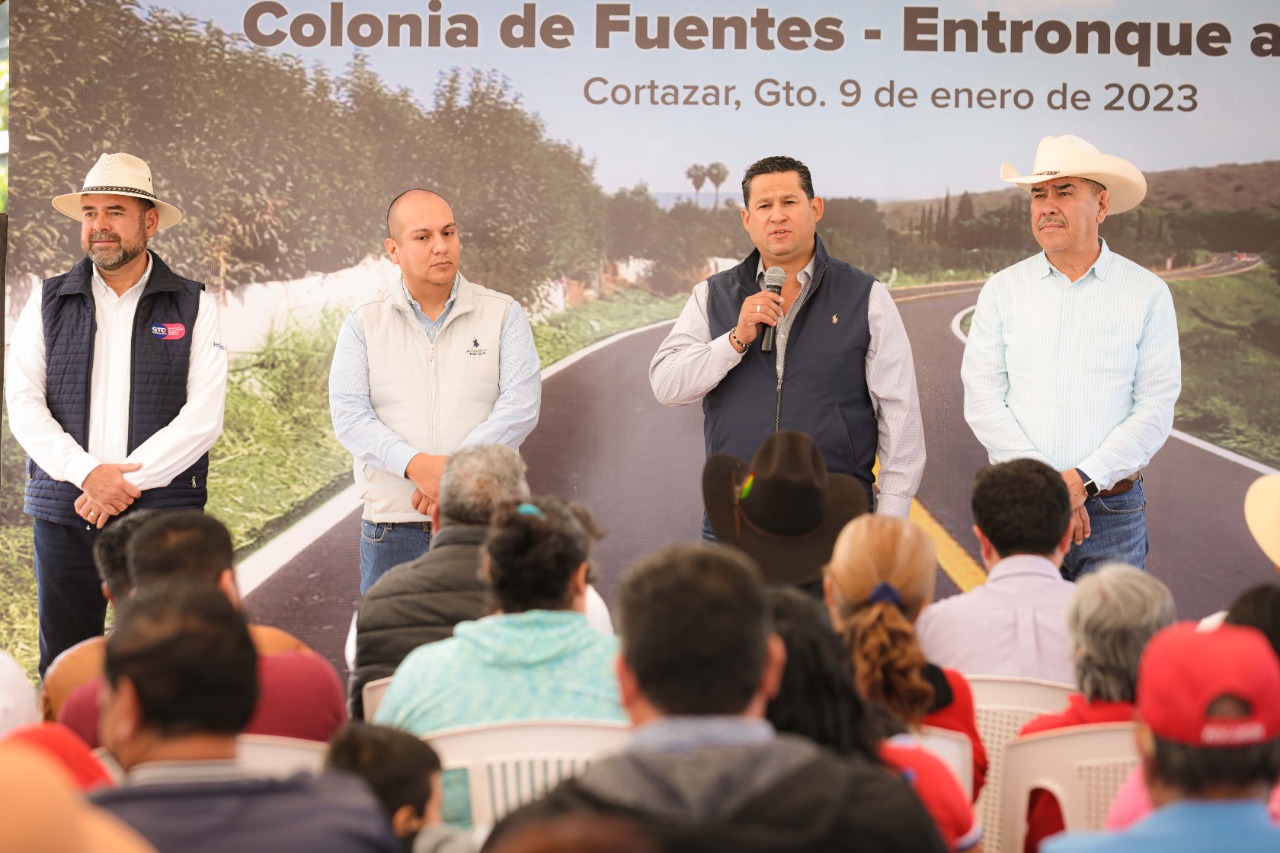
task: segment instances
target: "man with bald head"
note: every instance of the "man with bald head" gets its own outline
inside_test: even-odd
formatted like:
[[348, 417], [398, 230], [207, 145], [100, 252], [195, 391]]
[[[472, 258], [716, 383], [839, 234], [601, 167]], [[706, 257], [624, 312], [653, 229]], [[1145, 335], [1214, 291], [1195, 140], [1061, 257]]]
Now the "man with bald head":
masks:
[[517, 449], [537, 423], [541, 398], [540, 365], [527, 315], [511, 297], [469, 281], [461, 274], [459, 229], [449, 202], [433, 191], [414, 188], [399, 194], [388, 207], [385, 247], [392, 261], [400, 267], [402, 281], [353, 309], [339, 335], [330, 377], [330, 407], [337, 437], [354, 456], [354, 478], [364, 502], [360, 544], [360, 587], [362, 595], [387, 569], [418, 557], [429, 548], [431, 533], [430, 511], [437, 498], [445, 458], [459, 447], [499, 443]]

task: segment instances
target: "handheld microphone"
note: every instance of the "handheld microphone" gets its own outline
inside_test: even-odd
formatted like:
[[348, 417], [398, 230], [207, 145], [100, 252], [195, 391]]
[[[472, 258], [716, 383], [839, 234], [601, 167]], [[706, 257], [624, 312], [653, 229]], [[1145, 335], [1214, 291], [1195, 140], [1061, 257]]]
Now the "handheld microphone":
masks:
[[[786, 279], [786, 272], [779, 266], [773, 266], [766, 270], [764, 277], [765, 288], [771, 293], [780, 295]], [[761, 343], [761, 352], [767, 354], [773, 353], [775, 349], [776, 326], [765, 326]]]

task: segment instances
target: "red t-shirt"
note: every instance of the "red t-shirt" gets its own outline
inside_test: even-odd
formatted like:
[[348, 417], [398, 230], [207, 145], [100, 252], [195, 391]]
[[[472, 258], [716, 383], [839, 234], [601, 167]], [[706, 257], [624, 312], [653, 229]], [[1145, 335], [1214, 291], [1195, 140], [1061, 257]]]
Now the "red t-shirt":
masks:
[[972, 806], [955, 776], [946, 763], [925, 748], [912, 735], [897, 735], [880, 743], [879, 752], [881, 760], [904, 776], [933, 819], [950, 851], [963, 851], [973, 847], [982, 839], [982, 826], [975, 818]]
[[[935, 698], [935, 707], [922, 721], [923, 725], [933, 726], [964, 734], [971, 740], [973, 755], [973, 795], [975, 802], [984, 784], [988, 761], [986, 753], [977, 728], [975, 706], [971, 688], [962, 674], [956, 670], [937, 668], [930, 664], [926, 669], [925, 677], [931, 681], [936, 680], [936, 674], [940, 672], [951, 695], [951, 702], [939, 706]], [[929, 668], [934, 669], [934, 677], [930, 679]]]
[[[259, 698], [245, 733], [283, 736], [325, 742], [347, 722], [344, 690], [337, 672], [325, 658], [308, 649], [258, 656]], [[99, 746], [97, 727], [99, 691], [105, 687], [104, 679], [98, 678], [75, 689], [65, 700], [58, 720], [83, 738], [92, 749]]]
[[[1132, 703], [1126, 702], [1097, 701], [1091, 702], [1079, 693], [1071, 693], [1068, 708], [1061, 713], [1040, 715], [1029, 722], [1021, 729], [1019, 735], [1025, 735], [1082, 725], [1133, 721], [1135, 709]], [[1036, 853], [1045, 838], [1063, 832], [1065, 827], [1060, 805], [1052, 794], [1042, 789], [1036, 789], [1031, 792], [1028, 814], [1028, 829], [1023, 853]]]

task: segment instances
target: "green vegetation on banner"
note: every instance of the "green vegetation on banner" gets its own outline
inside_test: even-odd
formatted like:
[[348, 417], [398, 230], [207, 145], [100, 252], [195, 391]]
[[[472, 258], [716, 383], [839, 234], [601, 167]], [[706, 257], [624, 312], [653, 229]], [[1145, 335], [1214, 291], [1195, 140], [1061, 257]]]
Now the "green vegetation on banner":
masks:
[[1176, 412], [1175, 427], [1205, 440], [1270, 466], [1280, 468], [1280, 292], [1271, 268], [1264, 264], [1246, 273], [1208, 278], [1170, 281], [1177, 311], [1182, 359], [1183, 385]]

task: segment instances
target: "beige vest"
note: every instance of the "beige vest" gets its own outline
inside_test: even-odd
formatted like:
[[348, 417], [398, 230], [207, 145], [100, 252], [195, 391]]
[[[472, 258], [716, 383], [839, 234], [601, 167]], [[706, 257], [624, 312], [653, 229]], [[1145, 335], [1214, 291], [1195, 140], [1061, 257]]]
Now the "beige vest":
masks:
[[[371, 404], [379, 419], [420, 452], [436, 455], [449, 455], [492, 411], [499, 394], [499, 346], [501, 331], [513, 298], [470, 282], [459, 275], [455, 303], [434, 344], [428, 338], [398, 282], [376, 300], [354, 310], [364, 333], [368, 356]], [[422, 522], [429, 518], [413, 510], [410, 499], [415, 485], [400, 472], [392, 473], [355, 461], [354, 478], [365, 506], [363, 518], [377, 522]]]

